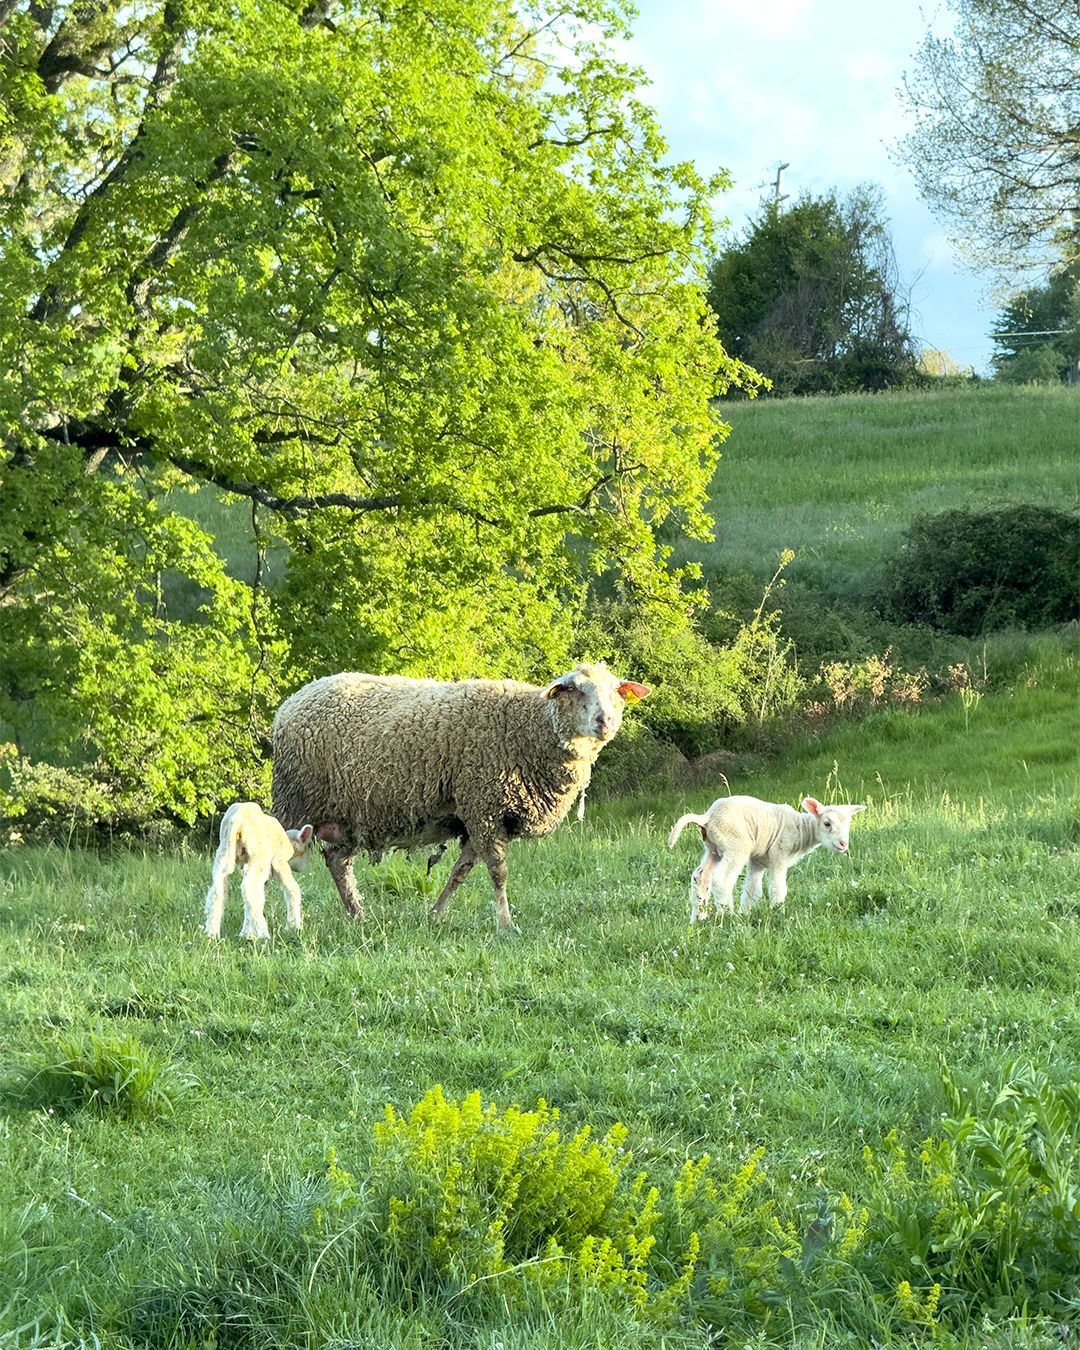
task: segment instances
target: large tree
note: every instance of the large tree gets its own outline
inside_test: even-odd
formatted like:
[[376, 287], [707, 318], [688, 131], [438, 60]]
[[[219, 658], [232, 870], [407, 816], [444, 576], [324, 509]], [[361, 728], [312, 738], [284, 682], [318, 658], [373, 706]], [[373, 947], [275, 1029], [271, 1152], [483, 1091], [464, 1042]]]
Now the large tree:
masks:
[[[541, 674], [565, 659], [587, 575], [606, 571], [642, 601], [677, 601], [680, 585], [652, 531], [671, 514], [691, 534], [708, 530], [703, 501], [723, 428], [709, 408], [716, 388], [751, 376], [720, 349], [697, 286], [709, 199], [723, 184], [670, 164], [652, 114], [635, 98], [636, 74], [612, 58], [607, 43], [626, 29], [621, 1], [399, 0], [69, 0], [0, 0], [3, 61], [0, 133], [0, 600], [3, 616], [0, 740], [8, 741], [7, 808], [79, 796], [92, 815], [138, 816], [160, 807], [186, 818], [248, 784], [281, 686], [335, 666], [420, 672]], [[243, 503], [247, 547], [233, 538]]]
[[707, 294], [726, 350], [761, 369], [779, 394], [796, 394], [849, 389], [877, 389], [904, 381], [915, 360], [889, 233], [878, 191], [863, 187], [842, 200], [834, 192], [819, 198], [804, 194], [788, 210], [769, 202], [743, 235], [715, 258], [710, 268]]
[[931, 208], [951, 220], [957, 241], [976, 264], [999, 267], [1007, 272], [1063, 254], [1067, 263], [1080, 254], [1080, 9], [1075, 0], [946, 0], [956, 22], [951, 37], [928, 35], [904, 84], [907, 103], [915, 119], [914, 128], [898, 148], [912, 168], [919, 189]]

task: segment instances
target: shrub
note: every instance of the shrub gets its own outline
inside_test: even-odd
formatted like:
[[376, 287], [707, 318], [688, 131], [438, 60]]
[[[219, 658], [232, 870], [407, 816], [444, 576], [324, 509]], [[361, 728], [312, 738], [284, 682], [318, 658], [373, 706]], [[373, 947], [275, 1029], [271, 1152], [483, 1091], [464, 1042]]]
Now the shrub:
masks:
[[[762, 1178], [761, 1149], [722, 1181], [707, 1158], [687, 1161], [666, 1198], [642, 1173], [632, 1174], [625, 1129], [617, 1124], [601, 1139], [593, 1139], [588, 1125], [569, 1137], [560, 1132], [559, 1113], [541, 1101], [533, 1111], [484, 1105], [478, 1091], [460, 1101], [448, 1101], [437, 1086], [404, 1118], [388, 1106], [384, 1122], [377, 1125], [364, 1203], [370, 1207], [379, 1267], [398, 1295], [451, 1287], [455, 1298], [467, 1289], [507, 1299], [534, 1289], [567, 1285], [600, 1293], [643, 1317], [663, 1321], [702, 1298], [727, 1321], [761, 1305], [762, 1290], [775, 1283], [781, 1257], [799, 1244], [778, 1220], [772, 1202], [748, 1200]], [[333, 1214], [362, 1203], [355, 1180], [331, 1158], [326, 1178], [333, 1198], [315, 1217], [325, 1231], [334, 1226]]]
[[1080, 551], [1080, 517], [1073, 513], [1036, 505], [1021, 505], [985, 511], [956, 510], [917, 518], [907, 530], [900, 554], [890, 566], [890, 577], [882, 596], [885, 609], [903, 622], [928, 625], [970, 637], [1010, 625], [1036, 629], [1076, 620], [1080, 615], [1080, 579], [1077, 561]]

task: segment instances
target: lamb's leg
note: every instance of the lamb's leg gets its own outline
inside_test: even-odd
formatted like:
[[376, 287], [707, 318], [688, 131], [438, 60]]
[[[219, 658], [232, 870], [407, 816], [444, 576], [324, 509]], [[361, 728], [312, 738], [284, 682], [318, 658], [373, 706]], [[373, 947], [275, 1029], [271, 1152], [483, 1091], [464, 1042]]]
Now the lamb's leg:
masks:
[[269, 933], [264, 916], [265, 888], [270, 875], [270, 866], [261, 867], [249, 862], [244, 868], [241, 890], [244, 902], [244, 920], [240, 937], [261, 938], [269, 938]]
[[734, 889], [740, 873], [747, 860], [745, 856], [741, 857], [726, 853], [712, 875], [712, 884], [715, 912], [717, 916], [734, 913]]
[[205, 905], [205, 932], [208, 937], [219, 938], [227, 883], [233, 869], [229, 864], [229, 849], [227, 843], [222, 843], [215, 856], [210, 887], [207, 893]]
[[741, 914], [747, 912], [755, 902], [761, 898], [764, 868], [763, 864], [751, 860], [748, 866], [742, 890], [740, 909]]
[[295, 929], [300, 929], [302, 925], [302, 896], [298, 885], [288, 864], [276, 866], [274, 871], [285, 893], [286, 901], [287, 925]]
[[768, 884], [770, 901], [772, 906], [779, 907], [783, 905], [786, 897], [787, 889], [787, 883], [786, 879], [788, 867], [786, 863], [778, 862], [769, 866], [768, 873]]
[[690, 923], [706, 919], [708, 911], [708, 899], [713, 873], [721, 858], [710, 849], [706, 847], [699, 865], [692, 875], [690, 889], [690, 900], [691, 904]]
[[441, 892], [429, 911], [428, 918], [435, 921], [441, 917], [452, 894], [468, 874], [477, 861], [477, 856], [470, 841], [467, 837], [462, 843], [460, 855], [454, 865]]
[[353, 867], [353, 855], [342, 846], [324, 846], [323, 853], [329, 870], [341, 897], [347, 914], [363, 922], [364, 912], [362, 901], [356, 885]]

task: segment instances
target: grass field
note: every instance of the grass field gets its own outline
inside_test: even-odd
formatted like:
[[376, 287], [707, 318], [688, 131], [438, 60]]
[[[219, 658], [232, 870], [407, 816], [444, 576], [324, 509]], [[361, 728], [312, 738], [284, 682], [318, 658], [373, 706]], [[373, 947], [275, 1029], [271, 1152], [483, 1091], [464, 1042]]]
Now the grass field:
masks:
[[1080, 388], [980, 385], [936, 391], [800, 400], [796, 414], [790, 401], [725, 402], [721, 413], [732, 426], [712, 492], [712, 513], [718, 524], [712, 545], [687, 544], [684, 556], [701, 559], [707, 576], [746, 572], [763, 579], [771, 574], [778, 552], [790, 547], [797, 555], [788, 575], [834, 596], [860, 588], [867, 574], [882, 566], [913, 516], [964, 507], [975, 509], [1029, 502], [1075, 509], [1080, 503]]
[[[349, 924], [321, 863], [302, 879], [307, 917], [302, 935], [285, 933], [279, 896], [268, 907], [273, 940], [253, 945], [239, 940], [240, 896], [231, 894], [222, 942], [209, 945], [199, 930], [212, 849], [204, 836], [173, 852], [21, 846], [0, 853], [0, 1010], [7, 1063], [0, 1113], [0, 1345], [545, 1347], [919, 1344], [1051, 1347], [1080, 1338], [1080, 1103], [1073, 1088], [1080, 1058], [1080, 853], [1076, 761], [1080, 683], [1075, 635], [1011, 639], [977, 701], [954, 695], [915, 709], [838, 722], [773, 759], [745, 759], [730, 789], [793, 802], [805, 794], [865, 802], [847, 859], [814, 854], [793, 871], [786, 910], [690, 928], [686, 887], [698, 854], [688, 835], [674, 852], [664, 842], [673, 818], [725, 791], [719, 778], [688, 789], [591, 801], [585, 820], [510, 853], [511, 899], [520, 933], [497, 938], [487, 879], [474, 872], [438, 929], [425, 923], [426, 900], [446, 872], [400, 857], [359, 873], [369, 908], [364, 927]], [[677, 1303], [580, 1257], [565, 1281], [546, 1277], [541, 1247], [517, 1269], [484, 1275], [467, 1179], [452, 1183], [419, 1151], [392, 1184], [435, 1224], [457, 1224], [463, 1265], [440, 1267], [435, 1247], [389, 1238], [374, 1129], [389, 1102], [405, 1114], [437, 1083], [449, 1098], [558, 1107], [562, 1135], [626, 1126], [625, 1148], [660, 1193], [647, 1288], [676, 1284], [685, 1245], [677, 1180], [686, 1159], [711, 1154], [719, 1188], [697, 1272]], [[782, 503], [758, 507], [749, 477], [779, 473], [801, 440], [819, 464], [845, 421], [867, 426], [860, 480], [889, 505], [873, 532], [851, 480], [835, 518], [852, 521], [863, 550], [844, 553], [844, 534], [821, 535], [828, 501], [816, 490], [799, 524], [826, 564], [861, 566], [941, 477], [935, 508], [987, 493], [1059, 501], [1069, 492], [1061, 425], [1069, 405], [1046, 393], [1053, 433], [1033, 439], [1030, 460], [1009, 469], [996, 389], [909, 405], [928, 419], [910, 439], [893, 483], [866, 474], [895, 403], [855, 399], [735, 408], [728, 492], [744, 504], [737, 567], [749, 569], [756, 536], [784, 545]], [[937, 427], [962, 419], [986, 430], [988, 473], [921, 449]], [[97, 1098], [75, 1110], [69, 1093], [94, 1080]]]

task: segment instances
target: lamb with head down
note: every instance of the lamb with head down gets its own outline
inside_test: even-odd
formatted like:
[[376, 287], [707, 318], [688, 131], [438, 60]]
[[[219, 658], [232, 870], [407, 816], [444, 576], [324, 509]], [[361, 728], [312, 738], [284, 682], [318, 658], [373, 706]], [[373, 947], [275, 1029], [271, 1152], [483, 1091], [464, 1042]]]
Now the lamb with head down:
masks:
[[452, 895], [478, 860], [484, 863], [492, 880], [499, 929], [512, 926], [507, 896], [507, 848], [513, 839], [542, 837], [557, 827], [588, 783], [593, 762], [620, 729], [625, 701], [645, 697], [650, 690], [635, 681], [617, 679], [604, 665], [581, 665], [543, 687], [512, 681], [470, 680], [451, 682], [351, 673], [326, 676], [303, 687], [281, 705], [273, 722], [273, 811], [286, 825], [311, 820], [347, 913], [362, 920], [364, 910], [353, 872], [354, 855], [365, 851], [375, 860], [391, 848], [411, 849], [457, 839], [462, 844], [459, 856], [429, 916], [441, 917]]

